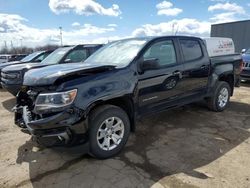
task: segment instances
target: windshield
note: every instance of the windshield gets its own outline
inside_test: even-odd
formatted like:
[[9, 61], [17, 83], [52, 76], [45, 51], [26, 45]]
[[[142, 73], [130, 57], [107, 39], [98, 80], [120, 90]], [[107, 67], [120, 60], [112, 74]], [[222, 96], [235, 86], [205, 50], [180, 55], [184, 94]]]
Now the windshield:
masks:
[[41, 63], [43, 64], [50, 65], [54, 64], [58, 64], [69, 50], [73, 48], [71, 47], [62, 47], [64, 48], [59, 48], [46, 57]]
[[249, 54], [250, 54], [250, 48], [244, 53]]
[[124, 67], [128, 65], [136, 56], [138, 53], [142, 48], [147, 41], [142, 39], [127, 39], [129, 40], [124, 40], [113, 42], [111, 43], [106, 45], [88, 58], [85, 62], [86, 63], [96, 64], [107, 65], [112, 65], [120, 67]]
[[42, 53], [41, 51], [37, 51], [39, 52], [35, 52], [27, 56], [22, 59], [21, 58], [21, 62], [28, 62], [33, 60], [34, 58]]

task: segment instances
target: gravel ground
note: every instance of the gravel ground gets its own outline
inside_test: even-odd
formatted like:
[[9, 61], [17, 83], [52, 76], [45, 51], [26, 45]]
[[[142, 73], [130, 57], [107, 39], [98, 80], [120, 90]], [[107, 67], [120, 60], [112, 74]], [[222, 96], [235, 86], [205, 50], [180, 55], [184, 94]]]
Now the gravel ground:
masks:
[[30, 136], [23, 133], [13, 124], [13, 115], [10, 111], [16, 101], [11, 95], [0, 89], [0, 187], [78, 187], [110, 187], [151, 187], [155, 188], [172, 187], [211, 187], [216, 188], [227, 187], [250, 187], [250, 84], [244, 84], [241, 88], [237, 88], [228, 109], [221, 113], [215, 113], [207, 110], [203, 103], [193, 104], [146, 118], [139, 122], [136, 133], [132, 134], [126, 147], [117, 157], [106, 160], [96, 160], [85, 154], [87, 146], [80, 146], [73, 148], [56, 148], [50, 149], [39, 147], [30, 140]]

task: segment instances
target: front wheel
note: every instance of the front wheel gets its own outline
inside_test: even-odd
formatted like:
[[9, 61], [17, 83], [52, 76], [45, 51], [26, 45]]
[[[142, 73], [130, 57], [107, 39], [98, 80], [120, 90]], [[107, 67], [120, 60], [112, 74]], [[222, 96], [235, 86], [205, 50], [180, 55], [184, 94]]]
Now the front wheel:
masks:
[[228, 83], [223, 81], [220, 81], [216, 86], [213, 96], [207, 99], [207, 103], [209, 108], [210, 109], [216, 112], [220, 112], [224, 110], [225, 110], [228, 105], [230, 98], [231, 93], [231, 89]]
[[130, 122], [128, 116], [125, 111], [120, 108], [116, 106], [110, 105], [105, 105], [99, 107], [93, 111], [90, 115], [89, 128], [90, 129], [89, 136], [90, 154], [97, 158], [103, 159], [111, 157], [119, 153], [126, 143], [128, 139], [130, 131]]

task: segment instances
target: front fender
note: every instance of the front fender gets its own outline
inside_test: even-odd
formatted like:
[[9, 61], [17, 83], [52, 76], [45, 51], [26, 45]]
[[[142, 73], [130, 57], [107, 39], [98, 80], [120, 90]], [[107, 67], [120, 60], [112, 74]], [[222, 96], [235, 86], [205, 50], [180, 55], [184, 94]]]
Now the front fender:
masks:
[[117, 98], [124, 96], [133, 95], [134, 89], [137, 82], [134, 72], [129, 69], [123, 69], [125, 70], [114, 71], [104, 74], [94, 75], [79, 79], [78, 77], [77, 81], [72, 81], [68, 85], [67, 89], [72, 88], [76, 88], [78, 91], [77, 96], [74, 102], [75, 106], [85, 111], [88, 107], [95, 103]]

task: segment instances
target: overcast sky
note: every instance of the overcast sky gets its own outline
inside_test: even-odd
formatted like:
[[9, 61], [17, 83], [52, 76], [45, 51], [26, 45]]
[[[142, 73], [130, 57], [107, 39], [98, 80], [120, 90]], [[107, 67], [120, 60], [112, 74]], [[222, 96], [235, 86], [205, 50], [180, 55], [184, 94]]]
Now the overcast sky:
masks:
[[59, 26], [63, 27], [63, 44], [69, 44], [92, 43], [103, 43], [121, 38], [151, 35], [170, 35], [174, 33], [185, 35], [205, 36], [209, 36], [211, 24], [249, 19], [250, 17], [250, 0], [236, 0], [232, 1], [222, 0], [173, 0], [169, 1], [153, 0], [0, 0], [0, 46], [4, 45], [5, 40], [9, 47], [11, 40], [14, 46], [26, 45], [33, 46], [48, 44], [60, 44], [59, 39]]

